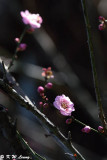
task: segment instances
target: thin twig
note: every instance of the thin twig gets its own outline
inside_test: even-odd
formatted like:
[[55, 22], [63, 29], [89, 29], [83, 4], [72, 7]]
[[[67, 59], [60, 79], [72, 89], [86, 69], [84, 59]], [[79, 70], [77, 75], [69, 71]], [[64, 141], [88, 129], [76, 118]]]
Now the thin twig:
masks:
[[8, 67], [8, 70], [12, 67], [13, 63], [15, 60], [17, 55], [18, 49], [19, 46], [27, 30], [27, 26], [22, 33], [19, 39], [19, 42], [17, 42], [17, 46], [15, 50], [14, 54], [10, 63]]
[[37, 153], [33, 151], [26, 141], [22, 138], [21, 134], [17, 131], [16, 131], [18, 139], [19, 139], [28, 150], [34, 159], [35, 157], [35, 160], [41, 160], [39, 159], [43, 160], [45, 160], [47, 159], [43, 157]]
[[[82, 126], [86, 126], [88, 125], [84, 123], [75, 118], [73, 118], [74, 121], [82, 125]], [[91, 127], [90, 128], [91, 130], [97, 133], [101, 133], [99, 132], [97, 132], [99, 131]]]
[[91, 33], [89, 20], [87, 12], [86, 4], [86, 0], [81, 0], [82, 7], [85, 21], [87, 34], [88, 44], [90, 53], [91, 63], [93, 76], [95, 91], [97, 102], [99, 109], [99, 117], [101, 121], [104, 128], [105, 133], [107, 134], [107, 124], [104, 113], [102, 104], [101, 99], [101, 97], [98, 84], [97, 71], [96, 73], [95, 59], [93, 50], [93, 46], [92, 42]]

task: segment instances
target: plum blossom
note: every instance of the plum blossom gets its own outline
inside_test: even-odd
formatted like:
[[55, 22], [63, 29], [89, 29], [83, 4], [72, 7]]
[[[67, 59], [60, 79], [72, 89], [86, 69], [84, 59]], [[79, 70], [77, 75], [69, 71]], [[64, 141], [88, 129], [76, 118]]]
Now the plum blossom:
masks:
[[20, 13], [22, 17], [22, 20], [24, 24], [30, 25], [30, 27], [34, 29], [42, 27], [41, 26], [42, 21], [43, 21], [41, 16], [38, 14], [32, 14], [27, 10], [24, 11], [26, 12], [22, 11]]
[[71, 114], [74, 110], [75, 111], [74, 105], [72, 101], [71, 103], [71, 99], [70, 101], [69, 97], [67, 97], [63, 94], [64, 95], [58, 96], [56, 97], [54, 102], [53, 103], [54, 106], [59, 110], [62, 115], [67, 116], [71, 116]]
[[54, 78], [53, 71], [52, 73], [51, 67], [47, 67], [49, 68], [43, 68], [42, 71], [43, 69], [42, 76], [48, 79], [53, 78]]

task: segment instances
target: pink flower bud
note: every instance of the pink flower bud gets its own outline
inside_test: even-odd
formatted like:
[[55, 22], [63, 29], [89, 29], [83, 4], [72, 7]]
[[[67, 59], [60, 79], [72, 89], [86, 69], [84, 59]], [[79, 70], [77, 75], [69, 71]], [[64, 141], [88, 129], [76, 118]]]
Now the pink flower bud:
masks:
[[17, 43], [21, 40], [19, 38], [15, 38], [15, 40]]
[[89, 133], [91, 130], [90, 126], [84, 126], [86, 127], [82, 128], [82, 132]]
[[72, 120], [72, 118], [68, 118], [66, 121], [66, 124], [71, 124]]
[[17, 50], [20, 51], [24, 51], [26, 49], [27, 45], [25, 43], [21, 43], [18, 48]]
[[42, 107], [43, 106], [43, 102], [39, 102], [39, 106]]
[[49, 82], [49, 84], [48, 82], [45, 86], [47, 89], [51, 89], [53, 85], [53, 84]]
[[101, 126], [99, 126], [98, 129], [99, 132], [104, 133], [104, 128]]
[[40, 94], [44, 93], [44, 88], [41, 86], [39, 86], [37, 90]]
[[104, 27], [104, 23], [100, 23], [102, 24], [99, 24], [98, 29], [100, 30], [104, 30], [105, 26]]

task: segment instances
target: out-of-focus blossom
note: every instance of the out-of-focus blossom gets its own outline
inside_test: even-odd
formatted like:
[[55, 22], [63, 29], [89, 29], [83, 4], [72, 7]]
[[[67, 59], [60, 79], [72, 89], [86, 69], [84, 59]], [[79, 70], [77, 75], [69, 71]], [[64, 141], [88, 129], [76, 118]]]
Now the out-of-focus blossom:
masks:
[[27, 10], [24, 11], [26, 12], [22, 11], [20, 13], [22, 17], [22, 20], [24, 24], [30, 25], [30, 27], [36, 29], [36, 28], [40, 28], [41, 26], [42, 21], [43, 21], [41, 16], [38, 14], [32, 14]]
[[48, 101], [48, 98], [46, 96], [46, 101]]
[[39, 102], [39, 106], [42, 107], [43, 106], [43, 102]]
[[106, 20], [103, 16], [99, 16], [99, 21], [100, 23], [98, 27], [99, 30], [104, 30], [106, 26]]
[[104, 128], [102, 126], [98, 126], [98, 131], [102, 133], [104, 133]]
[[69, 97], [67, 97], [63, 94], [64, 95], [58, 96], [56, 97], [54, 102], [53, 103], [54, 106], [59, 110], [62, 115], [66, 116], [70, 116], [73, 111], [75, 111], [74, 105], [72, 101], [71, 103], [71, 99], [70, 101]]
[[43, 69], [42, 76], [48, 79], [50, 78], [54, 78], [53, 73], [51, 69], [51, 67], [47, 67], [49, 68], [43, 68], [42, 71]]
[[51, 89], [53, 85], [51, 82], [49, 82], [44, 86], [48, 89]]
[[24, 43], [22, 43], [18, 46], [17, 51], [24, 51], [27, 47], [28, 46]]
[[71, 124], [72, 122], [72, 118], [68, 118], [66, 121], [66, 124]]
[[105, 29], [105, 25], [106, 24], [103, 23], [99, 24], [98, 29], [100, 30], [104, 30]]
[[91, 127], [89, 126], [84, 126], [86, 127], [82, 128], [82, 132], [89, 133], [91, 131]]
[[37, 90], [40, 94], [44, 94], [44, 88], [41, 86], [39, 86]]
[[15, 40], [18, 44], [20, 40], [19, 38], [15, 38]]
[[103, 16], [99, 16], [99, 20], [100, 22], [105, 21], [105, 18]]

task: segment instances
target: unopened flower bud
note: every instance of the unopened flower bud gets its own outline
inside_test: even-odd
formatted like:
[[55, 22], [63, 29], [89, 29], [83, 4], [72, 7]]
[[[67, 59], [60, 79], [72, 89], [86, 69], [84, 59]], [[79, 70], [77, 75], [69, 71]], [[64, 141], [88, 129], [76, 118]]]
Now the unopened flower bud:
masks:
[[46, 101], [48, 101], [48, 98], [46, 98]]
[[53, 84], [49, 82], [49, 84], [48, 82], [45, 86], [47, 89], [51, 89], [53, 85]]
[[100, 30], [104, 30], [105, 26], [104, 23], [100, 23], [102, 24], [99, 24], [98, 29]]
[[68, 118], [66, 121], [66, 124], [71, 124], [72, 120], [72, 118]]
[[40, 94], [44, 93], [44, 88], [41, 86], [39, 86], [37, 90]]
[[26, 49], [27, 45], [25, 43], [21, 43], [17, 49], [19, 51], [24, 51]]
[[104, 128], [101, 126], [99, 126], [98, 129], [99, 132], [104, 133]]
[[42, 107], [43, 106], [43, 102], [39, 102], [39, 106]]
[[105, 18], [103, 16], [99, 16], [99, 21], [105, 21]]
[[91, 130], [90, 126], [84, 126], [86, 127], [82, 128], [82, 132], [89, 133]]
[[21, 40], [19, 38], [15, 38], [15, 40], [17, 43]]

